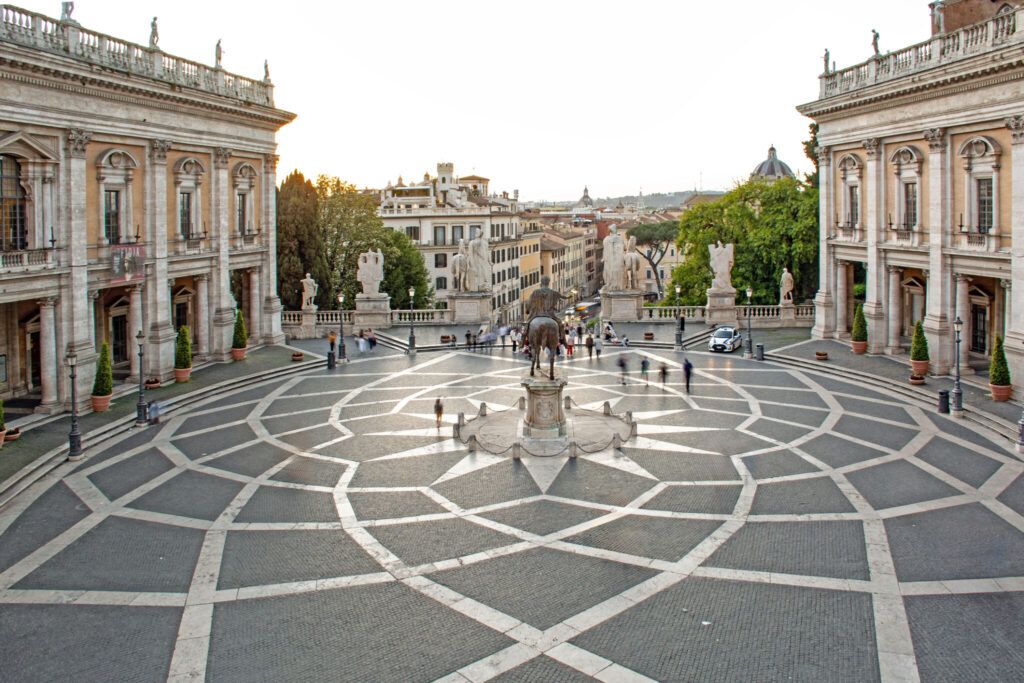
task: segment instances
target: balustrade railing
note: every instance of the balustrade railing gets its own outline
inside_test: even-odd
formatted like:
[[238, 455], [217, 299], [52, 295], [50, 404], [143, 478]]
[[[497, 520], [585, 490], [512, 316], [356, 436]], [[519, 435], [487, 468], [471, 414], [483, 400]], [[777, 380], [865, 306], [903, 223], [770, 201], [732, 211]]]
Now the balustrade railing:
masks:
[[57, 261], [54, 249], [32, 249], [28, 250], [8, 251], [0, 251], [0, 269], [7, 271], [30, 270], [51, 268], [57, 265]]
[[454, 310], [450, 309], [417, 309], [407, 310], [391, 310], [391, 323], [407, 324], [411, 321], [417, 323], [449, 323], [454, 322]]
[[1024, 11], [1020, 9], [1013, 12], [1002, 14], [993, 18], [884, 55], [878, 55], [861, 64], [821, 75], [819, 99], [823, 99], [903, 76], [935, 66], [962, 59], [996, 48], [1006, 43], [1024, 39], [1017, 27], [1017, 14]]
[[0, 5], [0, 39], [27, 46], [66, 53], [77, 59], [147, 77], [165, 81], [268, 106], [274, 106], [272, 84], [267, 80], [255, 80], [164, 53], [157, 48], [144, 47], [111, 36], [86, 29], [74, 22], [62, 22], [40, 14], [9, 5]]

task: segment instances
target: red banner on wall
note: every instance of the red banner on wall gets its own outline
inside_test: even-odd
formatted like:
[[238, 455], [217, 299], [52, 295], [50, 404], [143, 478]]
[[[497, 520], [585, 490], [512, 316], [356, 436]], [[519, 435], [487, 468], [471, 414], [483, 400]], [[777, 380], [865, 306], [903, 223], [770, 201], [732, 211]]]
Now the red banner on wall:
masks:
[[112, 283], [119, 283], [141, 281], [145, 279], [144, 258], [144, 245], [111, 245], [111, 259]]

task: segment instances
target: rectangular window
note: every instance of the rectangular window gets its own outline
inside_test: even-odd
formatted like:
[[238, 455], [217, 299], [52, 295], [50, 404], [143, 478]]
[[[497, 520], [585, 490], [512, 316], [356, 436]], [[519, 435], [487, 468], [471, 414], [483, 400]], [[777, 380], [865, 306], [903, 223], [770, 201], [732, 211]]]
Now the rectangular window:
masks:
[[179, 229], [183, 238], [188, 239], [192, 239], [193, 215], [192, 201], [193, 197], [191, 192], [181, 192], [179, 196], [180, 213], [179, 218]]
[[443, 268], [447, 267], [447, 253], [439, 253], [435, 255], [435, 259], [434, 257], [435, 265], [434, 263], [435, 268]]
[[445, 245], [446, 226], [434, 226], [434, 237], [433, 237], [435, 245]]
[[452, 243], [457, 245], [464, 237], [464, 230], [462, 225], [452, 225]]
[[857, 227], [859, 224], [859, 186], [854, 185], [848, 188], [849, 209], [848, 216], [850, 227]]
[[469, 225], [469, 239], [471, 240], [477, 237], [480, 233], [482, 225]]
[[988, 234], [993, 228], [993, 185], [992, 178], [980, 178], [976, 180], [977, 194], [977, 217], [978, 233]]
[[911, 182], [903, 184], [904, 219], [903, 224], [904, 229], [911, 229], [915, 227], [917, 223], [917, 183]]
[[236, 196], [236, 200], [237, 230], [239, 234], [245, 234], [247, 231], [246, 219], [247, 221], [246, 210], [246, 203], [247, 195], [243, 193], [238, 193]]
[[189, 324], [188, 315], [188, 302], [178, 302], [174, 304], [174, 325], [175, 329], [178, 329]]
[[104, 192], [104, 230], [107, 241], [112, 244], [116, 244], [120, 243], [121, 226], [120, 205], [120, 191], [114, 191], [108, 190]]
[[413, 226], [406, 226], [405, 230], [407, 237], [414, 242], [418, 243], [420, 239], [420, 234], [419, 225]]

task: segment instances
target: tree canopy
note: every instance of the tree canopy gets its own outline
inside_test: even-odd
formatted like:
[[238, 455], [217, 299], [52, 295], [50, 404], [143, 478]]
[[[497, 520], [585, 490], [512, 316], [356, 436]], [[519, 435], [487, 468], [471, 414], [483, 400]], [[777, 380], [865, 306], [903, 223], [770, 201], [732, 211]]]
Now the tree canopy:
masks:
[[818, 190], [790, 177], [772, 182], [756, 179], [739, 185], [718, 201], [697, 205], [682, 215], [677, 243], [687, 258], [673, 273], [672, 284], [681, 286], [679, 301], [670, 287], [668, 301], [688, 305], [703, 305], [706, 301], [706, 290], [712, 282], [708, 245], [718, 242], [735, 244], [732, 283], [739, 290], [752, 286], [754, 303], [778, 304], [780, 277], [785, 266], [794, 277], [794, 298], [798, 301], [813, 296], [818, 280]]
[[674, 220], [656, 223], [642, 224], [628, 229], [627, 236], [636, 238], [639, 253], [650, 265], [655, 279], [658, 293], [663, 292], [664, 288], [658, 266], [664, 257], [668, 249], [679, 235], [679, 225]]
[[323, 247], [325, 242], [317, 229], [318, 196], [315, 186], [298, 171], [293, 171], [283, 182], [277, 193], [277, 257], [278, 289], [284, 309], [297, 310], [301, 307], [301, 281], [307, 271], [319, 282], [325, 281], [329, 272]]

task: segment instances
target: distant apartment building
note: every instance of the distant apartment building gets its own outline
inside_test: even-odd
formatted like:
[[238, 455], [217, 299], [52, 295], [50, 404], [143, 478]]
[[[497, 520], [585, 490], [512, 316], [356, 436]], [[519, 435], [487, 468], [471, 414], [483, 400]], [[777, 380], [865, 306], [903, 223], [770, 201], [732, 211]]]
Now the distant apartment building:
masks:
[[543, 236], [541, 231], [523, 233], [519, 242], [520, 296], [519, 320], [526, 320], [528, 316], [525, 305], [532, 293], [539, 287], [541, 272], [541, 240]]
[[493, 322], [510, 322], [519, 312], [520, 289], [518, 191], [496, 195], [489, 192], [489, 179], [475, 175], [457, 177], [453, 163], [438, 163], [436, 177], [425, 173], [421, 183], [406, 185], [401, 178], [381, 191], [379, 212], [385, 227], [405, 233], [417, 246], [425, 262], [438, 306], [445, 307], [453, 286], [450, 270], [452, 258], [457, 254], [460, 241], [468, 242], [481, 232], [489, 237], [493, 272]]

